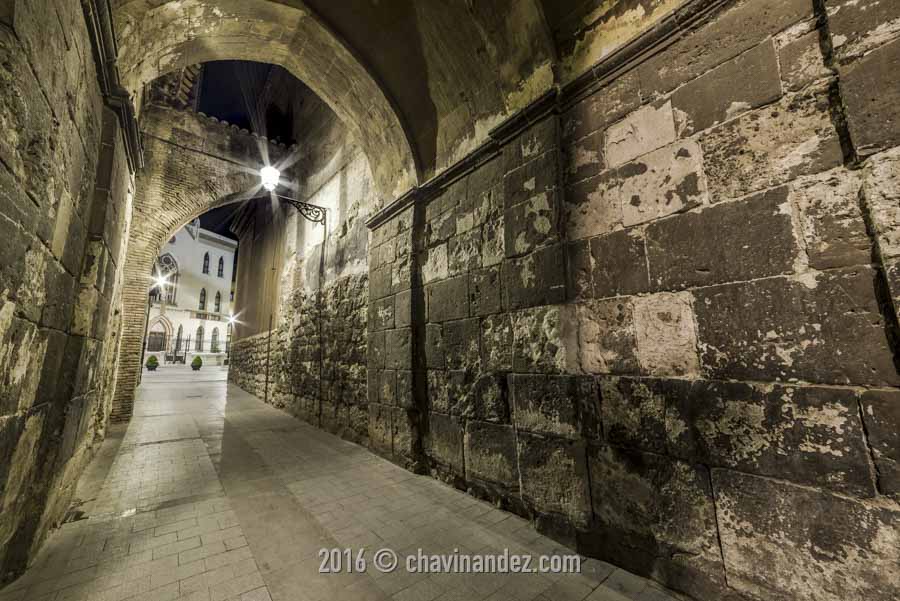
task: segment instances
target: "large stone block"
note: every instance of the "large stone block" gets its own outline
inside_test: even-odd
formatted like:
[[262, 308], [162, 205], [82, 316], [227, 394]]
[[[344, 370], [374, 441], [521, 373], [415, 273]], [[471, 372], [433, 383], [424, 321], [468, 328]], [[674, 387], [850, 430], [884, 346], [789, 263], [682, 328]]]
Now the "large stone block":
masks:
[[454, 275], [465, 273], [480, 268], [482, 264], [482, 253], [481, 249], [482, 239], [482, 233], [480, 229], [472, 229], [449, 239], [448, 246], [448, 260], [449, 274]]
[[885, 494], [900, 495], [900, 394], [896, 391], [878, 391], [872, 390], [864, 393], [861, 398], [862, 416], [866, 426], [866, 437], [874, 458], [879, 488]]
[[896, 559], [900, 553], [900, 531], [895, 527], [900, 517], [896, 509], [863, 503], [808, 488], [721, 469], [712, 471], [719, 528], [729, 586], [747, 594], [766, 599], [814, 601], [844, 601], [851, 598], [884, 601], [896, 599], [900, 594]]
[[429, 369], [427, 372], [427, 398], [430, 411], [448, 414], [450, 413], [449, 386], [448, 372], [441, 370]]
[[441, 325], [435, 324], [425, 324], [425, 352], [426, 366], [429, 368], [436, 368], [443, 369], [446, 365], [445, 360], [443, 336], [443, 329]]
[[869, 263], [872, 251], [871, 244], [860, 209], [860, 180], [857, 174], [841, 168], [818, 175], [802, 178], [792, 183], [790, 197], [799, 212], [801, 230], [810, 266], [816, 269], [827, 269]]
[[385, 366], [392, 369], [410, 369], [412, 365], [412, 331], [409, 327], [401, 329], [389, 330], [385, 332]]
[[864, 197], [872, 229], [877, 241], [879, 253], [882, 259], [892, 259], [900, 256], [900, 148], [871, 157], [867, 162], [864, 174]]
[[707, 72], [728, 60], [755, 46], [770, 36], [805, 18], [813, 17], [813, 6], [808, 0], [743, 0], [731, 4], [728, 10], [697, 31], [679, 40], [639, 67], [642, 94], [645, 98], [671, 90]]
[[505, 229], [503, 215], [499, 215], [488, 220], [482, 228], [482, 239], [481, 243], [482, 253], [482, 266], [487, 267], [499, 264], [505, 256], [504, 237], [504, 233]]
[[438, 280], [446, 279], [449, 275], [449, 263], [447, 243], [443, 243], [431, 247], [424, 252], [424, 261], [422, 267], [422, 280], [424, 284], [428, 284]]
[[478, 371], [481, 365], [480, 346], [480, 321], [476, 318], [446, 322], [443, 327], [443, 345], [446, 364], [449, 369], [462, 369]]
[[513, 368], [513, 320], [509, 314], [494, 314], [482, 320], [481, 329], [482, 359], [484, 363], [485, 369], [493, 371], [507, 371]]
[[793, 231], [791, 207], [786, 186], [738, 202], [715, 205], [699, 211], [677, 216], [650, 224], [646, 233], [652, 284], [656, 290], [672, 290], [735, 281], [740, 281], [790, 273], [800, 252]]
[[703, 156], [699, 145], [693, 141], [683, 141], [657, 150], [621, 167], [616, 171], [619, 182], [619, 194], [622, 204], [623, 223], [626, 227], [655, 220], [662, 217], [687, 210], [707, 202], [707, 188], [703, 173]]
[[427, 306], [428, 322], [440, 322], [469, 317], [468, 296], [468, 279], [465, 275], [430, 284], [425, 287]]
[[886, 2], [882, 0], [828, 0], [829, 15], [828, 24], [835, 56], [840, 63], [847, 63], [900, 36], [900, 7], [894, 2]]
[[686, 392], [690, 387], [690, 382], [679, 380], [664, 380], [622, 377], [600, 377], [599, 382], [601, 401], [601, 418], [605, 440], [612, 446], [637, 449], [664, 454], [667, 448], [666, 441], [666, 412], [670, 390], [678, 390], [679, 386]]
[[504, 299], [504, 309], [515, 310], [530, 307], [560, 303], [564, 302], [566, 297], [565, 248], [561, 243], [553, 246], [540, 249], [520, 259], [511, 259], [504, 262], [501, 268], [501, 276]]
[[528, 200], [514, 206], [506, 211], [504, 217], [504, 249], [507, 257], [515, 257], [524, 255], [538, 248], [555, 242], [559, 240], [557, 193], [553, 190], [535, 196]]
[[464, 474], [463, 443], [464, 430], [460, 421], [456, 418], [436, 413], [430, 413], [428, 417], [429, 423], [429, 429], [426, 446], [430, 458], [440, 464], [453, 474], [460, 475]]
[[473, 272], [469, 275], [468, 287], [472, 316], [483, 316], [499, 312], [502, 307], [500, 268], [492, 267]]
[[466, 423], [464, 442], [466, 474], [467, 478], [483, 482], [501, 484], [508, 492], [517, 492], [519, 487], [519, 472], [516, 451], [516, 436], [512, 426], [481, 422], [470, 420]]
[[623, 373], [638, 373], [639, 369], [635, 331], [633, 307], [630, 298], [622, 299], [596, 300], [577, 305], [578, 345], [578, 359], [581, 370], [587, 373], [600, 374]]
[[709, 192], [713, 201], [737, 198], [759, 190], [777, 186], [800, 176], [825, 171], [843, 164], [843, 153], [837, 133], [831, 121], [828, 83], [824, 82], [809, 87], [800, 93], [787, 95], [779, 102], [751, 112], [708, 131], [700, 137]]
[[593, 133], [604, 130], [610, 125], [638, 108], [641, 102], [639, 81], [635, 72], [627, 72], [587, 98], [579, 102], [565, 113], [562, 118], [562, 134], [566, 142], [579, 140]]
[[710, 71], [675, 91], [672, 101], [679, 132], [682, 136], [688, 136], [734, 117], [744, 112], [778, 99], [782, 92], [774, 41], [769, 40]]
[[594, 269], [591, 256], [591, 246], [589, 240], [577, 240], [566, 245], [567, 261], [567, 300], [586, 300], [594, 297], [593, 270]]
[[684, 292], [675, 294], [663, 293], [633, 298], [633, 309], [639, 365], [642, 373], [652, 375], [695, 376], [699, 375], [699, 358], [697, 349], [696, 326], [692, 305], [693, 299], [690, 293]]
[[392, 453], [392, 413], [390, 407], [370, 402], [368, 406], [368, 432], [370, 448], [380, 453], [388, 455]]
[[643, 232], [638, 229], [628, 229], [590, 239], [590, 250], [592, 267], [593, 295], [598, 298], [635, 294], [648, 291], [650, 287], [647, 266], [647, 259]]
[[597, 131], [581, 139], [573, 141], [563, 148], [562, 158], [563, 176], [564, 181], [568, 183], [578, 182], [597, 175], [605, 169], [606, 165], [603, 159], [603, 148], [604, 132]]
[[507, 174], [504, 179], [504, 207], [508, 209], [520, 203], [539, 195], [547, 193], [558, 186], [559, 170], [559, 157], [557, 151], [549, 151], [529, 161], [520, 167], [514, 169]]
[[524, 431], [578, 440], [583, 438], [587, 432], [596, 432], [599, 400], [593, 378], [569, 376], [510, 374], [509, 379], [510, 402], [512, 407], [512, 420], [518, 432]]
[[894, 83], [896, 73], [900, 70], [900, 40], [896, 40], [872, 52], [851, 65], [841, 70], [841, 93], [846, 109], [847, 122], [854, 147], [858, 154], [865, 156], [900, 145], [900, 91]]
[[675, 124], [671, 102], [654, 105], [647, 105], [635, 111], [619, 122], [612, 125], [607, 129], [604, 147], [604, 154], [607, 164], [611, 167], [617, 167], [659, 148], [663, 147], [675, 141], [676, 137]]
[[819, 383], [850, 384], [897, 385], [900, 381], [885, 334], [884, 325], [874, 290], [874, 274], [869, 267], [858, 267], [806, 275], [799, 279], [776, 278], [700, 289], [694, 292], [701, 363], [705, 372], [716, 379], [783, 380], [795, 378]]
[[555, 373], [564, 372], [572, 368], [574, 363], [573, 351], [575, 343], [574, 320], [573, 310], [569, 307], [556, 305], [525, 310], [512, 314], [513, 346], [513, 368], [516, 372], [533, 373]]
[[[0, 307], [0, 358], [4, 367], [0, 371], [0, 416], [28, 410], [34, 402], [41, 378], [42, 367], [48, 343], [46, 332], [40, 332], [32, 322], [14, 316], [16, 307], [14, 303], [6, 301]], [[52, 401], [55, 395], [42, 401]]]
[[559, 118], [552, 114], [531, 125], [504, 148], [507, 160], [512, 164], [519, 164], [531, 160], [557, 148], [559, 144]]
[[588, 478], [584, 443], [570, 441], [518, 431], [517, 439], [518, 461], [521, 472], [522, 495], [526, 502], [539, 514], [558, 514], [574, 525], [585, 527], [591, 518]]
[[874, 496], [874, 481], [856, 399], [856, 392], [851, 389], [770, 385], [760, 386], [738, 383], [696, 381], [687, 386], [682, 381], [660, 380], [652, 384], [667, 405], [665, 417], [669, 452], [687, 461], [723, 467], [819, 487], [859, 497]]
[[816, 29], [784, 45], [779, 51], [779, 62], [781, 66], [781, 78], [787, 91], [795, 92], [816, 81], [831, 76], [831, 71], [825, 64], [820, 43], [820, 32]]
[[595, 524], [590, 533], [579, 541], [579, 549], [588, 554], [610, 561], [639, 574], [652, 575], [669, 586], [703, 599], [717, 599], [725, 587], [716, 527], [716, 516], [708, 469], [702, 466], [695, 466], [660, 455], [617, 449], [606, 445], [589, 448], [588, 459], [592, 502]]
[[622, 223], [622, 208], [616, 171], [612, 170], [569, 186], [565, 189], [565, 228], [568, 239], [573, 240], [594, 236], [610, 232]]

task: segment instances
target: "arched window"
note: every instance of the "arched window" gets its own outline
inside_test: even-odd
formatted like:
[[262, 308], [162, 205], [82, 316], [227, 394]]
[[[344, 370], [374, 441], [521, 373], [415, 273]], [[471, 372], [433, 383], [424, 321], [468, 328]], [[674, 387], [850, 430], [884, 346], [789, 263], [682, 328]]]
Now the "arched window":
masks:
[[217, 313], [221, 312], [221, 294], [220, 292], [216, 292], [215, 301], [215, 312]]
[[210, 259], [208, 251], [204, 256], [202, 273], [205, 274], [209, 274], [209, 265]]
[[219, 353], [219, 332], [218, 328], [214, 328], [211, 337], [211, 352], [215, 353]]
[[175, 347], [175, 352], [181, 351], [183, 334], [183, 329], [182, 325], [179, 325], [176, 338]]
[[163, 279], [164, 285], [154, 285], [150, 291], [150, 297], [153, 302], [161, 302], [164, 296], [166, 304], [175, 304], [176, 300], [179, 275], [178, 270], [178, 265], [173, 256], [167, 253], [159, 257], [154, 266], [152, 275], [154, 279]]
[[202, 326], [197, 329], [196, 333], [195, 352], [203, 352], [203, 344], [204, 330]]
[[199, 299], [199, 310], [205, 310], [206, 308], [206, 291], [204, 287], [200, 292]]
[[218, 267], [217, 276], [221, 278], [222, 277], [224, 277], [224, 258], [220, 256], [218, 263]]

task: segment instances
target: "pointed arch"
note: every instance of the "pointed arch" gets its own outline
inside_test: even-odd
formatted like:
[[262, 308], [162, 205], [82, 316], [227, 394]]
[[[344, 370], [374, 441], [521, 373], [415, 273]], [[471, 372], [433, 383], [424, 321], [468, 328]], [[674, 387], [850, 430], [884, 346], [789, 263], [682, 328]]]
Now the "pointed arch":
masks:
[[202, 325], [197, 328], [196, 332], [195, 347], [195, 352], [203, 352], [203, 347], [204, 329]]
[[209, 274], [209, 270], [210, 258], [208, 251], [204, 255], [203, 261], [202, 272], [204, 274]]
[[214, 310], [217, 314], [221, 312], [221, 292], [217, 291], [215, 296], [214, 305]]
[[206, 310], [207, 293], [205, 288], [202, 288], [200, 292], [199, 299], [199, 310], [203, 311]]
[[215, 353], [219, 353], [219, 331], [218, 327], [215, 327], [212, 332], [211, 337], [211, 352]]
[[224, 277], [224, 257], [220, 256], [218, 261], [217, 276], [217, 277], [221, 278]]

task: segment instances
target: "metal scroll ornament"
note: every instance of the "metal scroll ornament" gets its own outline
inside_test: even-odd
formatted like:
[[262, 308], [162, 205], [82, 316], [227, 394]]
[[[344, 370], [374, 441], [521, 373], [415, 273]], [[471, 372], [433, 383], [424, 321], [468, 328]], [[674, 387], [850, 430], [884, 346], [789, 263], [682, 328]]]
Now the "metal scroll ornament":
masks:
[[314, 223], [320, 223], [325, 224], [326, 216], [326, 209], [322, 207], [280, 195], [277, 197], [287, 202], [296, 208], [301, 215], [307, 220]]

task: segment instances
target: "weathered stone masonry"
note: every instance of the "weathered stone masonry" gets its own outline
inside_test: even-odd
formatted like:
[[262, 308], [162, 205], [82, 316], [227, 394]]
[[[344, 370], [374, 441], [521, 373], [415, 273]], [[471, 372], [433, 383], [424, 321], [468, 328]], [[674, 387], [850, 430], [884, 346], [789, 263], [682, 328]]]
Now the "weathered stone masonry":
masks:
[[97, 31], [89, 28], [80, 3], [2, 1], [0, 5], [0, 232], [3, 259], [0, 265], [0, 435], [0, 582], [24, 567], [49, 530], [62, 519], [69, 506], [75, 482], [103, 436], [110, 410], [121, 316], [118, 312], [130, 209], [131, 172], [136, 158], [128, 153], [119, 118], [99, 82], [94, 57]]
[[735, 2], [700, 29], [617, 76], [558, 116], [547, 116], [466, 175], [375, 227], [370, 247], [370, 417], [370, 444], [413, 466], [427, 463], [433, 474], [534, 518], [537, 524], [582, 551], [652, 577], [698, 598], [887, 599], [898, 595], [897, 419], [896, 314], [882, 288], [895, 288], [892, 243], [898, 182], [896, 93], [877, 94], [896, 60], [898, 8], [880, 2]]

